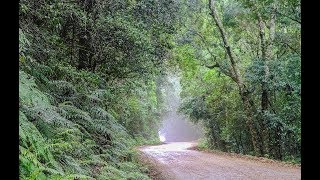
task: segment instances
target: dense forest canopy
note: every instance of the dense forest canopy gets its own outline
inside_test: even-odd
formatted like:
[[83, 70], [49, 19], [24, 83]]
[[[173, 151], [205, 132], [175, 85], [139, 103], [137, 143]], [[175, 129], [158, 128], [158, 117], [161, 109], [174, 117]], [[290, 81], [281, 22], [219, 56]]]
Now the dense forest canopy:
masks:
[[160, 89], [167, 84], [166, 75], [168, 71], [180, 71], [182, 75], [181, 79], [182, 91], [180, 95], [183, 101], [180, 110], [196, 123], [201, 121], [206, 130], [205, 147], [224, 151], [263, 156], [276, 159], [300, 162], [301, 136], [301, 80], [301, 40], [300, 1], [295, 0], [109, 0], [20, 0], [19, 7], [19, 146], [20, 179], [73, 179], [77, 178], [90, 179], [149, 179], [146, 168], [138, 163], [133, 146], [159, 142], [158, 135], [161, 113], [165, 112], [163, 101], [165, 94]]
[[183, 6], [185, 10], [184, 28], [179, 29], [179, 34], [177, 38], [177, 46], [174, 51], [174, 56], [183, 72], [182, 84], [184, 88], [182, 94], [184, 101], [181, 111], [186, 113], [195, 122], [202, 121], [206, 124], [207, 134], [207, 145], [211, 148], [234, 152], [270, 157], [275, 159], [300, 161], [301, 137], [301, 69], [300, 58], [301, 54], [300, 1], [264, 1], [232, 0], [216, 1], [212, 0], [206, 1], [195, 1], [187, 1]]

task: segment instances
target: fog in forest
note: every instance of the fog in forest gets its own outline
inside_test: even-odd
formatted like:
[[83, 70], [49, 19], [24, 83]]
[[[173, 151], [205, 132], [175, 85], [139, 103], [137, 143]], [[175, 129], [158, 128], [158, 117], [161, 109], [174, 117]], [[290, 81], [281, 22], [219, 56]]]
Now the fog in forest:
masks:
[[180, 82], [180, 78], [176, 75], [170, 73], [167, 77], [167, 85], [163, 86], [162, 90], [166, 96], [165, 99], [165, 103], [167, 111], [161, 116], [162, 125], [159, 131], [159, 137], [161, 141], [166, 142], [178, 142], [193, 141], [199, 139], [203, 134], [202, 126], [199, 124], [194, 124], [187, 119], [183, 114], [178, 112], [178, 109], [181, 102], [179, 94], [181, 89]]

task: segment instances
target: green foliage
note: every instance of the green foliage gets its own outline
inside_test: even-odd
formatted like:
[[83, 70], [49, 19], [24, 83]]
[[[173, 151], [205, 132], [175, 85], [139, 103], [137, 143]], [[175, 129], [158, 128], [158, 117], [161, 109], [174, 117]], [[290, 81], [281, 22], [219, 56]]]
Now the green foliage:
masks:
[[[104, 179], [108, 173], [112, 173], [115, 180], [121, 178], [148, 179], [138, 167], [135, 163], [130, 164], [136, 154], [131, 152], [130, 148], [137, 144], [152, 143], [156, 137], [156, 130], [149, 129], [158, 127], [147, 126], [149, 120], [155, 119], [147, 116], [152, 116], [152, 111], [147, 114], [147, 107], [142, 106], [141, 102], [132, 94], [131, 101], [128, 101], [127, 107], [130, 113], [117, 120], [106, 110], [117, 107], [116, 102], [121, 103], [118, 101], [113, 101], [106, 109], [101, 102], [103, 102], [110, 98], [110, 92], [101, 90], [90, 91], [89, 88], [85, 90], [82, 86], [77, 87], [65, 80], [58, 80], [48, 81], [46, 85], [41, 84], [44, 90], [40, 90], [36, 83], [36, 78], [29, 75], [20, 70], [19, 82], [20, 112], [19, 123], [20, 121], [20, 164], [21, 178], [26, 179], [41, 179], [47, 177], [54, 179], [58, 179], [62, 177], [71, 179], [75, 177], [87, 179], [97, 178]], [[136, 129], [131, 119], [141, 120], [137, 123], [146, 123], [143, 128]], [[154, 132], [154, 136], [146, 136], [140, 140], [140, 135], [132, 133], [137, 131], [145, 135]], [[127, 123], [132, 123], [132, 126], [123, 127], [119, 122], [121, 120]], [[150, 102], [157, 108], [154, 99], [157, 98], [151, 96]], [[112, 111], [118, 114], [123, 108]], [[103, 169], [98, 172], [94, 172], [96, 168]], [[86, 103], [78, 103], [80, 98]], [[138, 115], [144, 115], [144, 119], [140, 119]], [[155, 91], [154, 83], [150, 90]], [[88, 94], [78, 93], [79, 90]], [[119, 104], [120, 107], [126, 104]], [[118, 97], [112, 96], [111, 99]]]
[[[256, 129], [262, 155], [276, 159], [299, 162], [301, 149], [301, 59], [300, 54], [301, 50], [300, 13], [300, 1], [258, 1], [224, 0], [215, 2], [216, 11], [226, 32], [226, 38], [235, 57], [237, 67], [244, 82], [252, 116], [253, 128]], [[183, 3], [184, 25], [176, 36], [175, 40], [176, 44], [173, 50], [173, 56], [182, 71], [182, 89], [181, 96], [183, 100], [180, 110], [188, 116], [190, 120], [196, 123], [201, 122], [205, 127], [206, 141], [200, 146], [231, 152], [247, 154], [255, 154], [253, 145], [252, 134], [248, 125], [249, 116], [245, 109], [244, 96], [239, 93], [239, 87], [232, 73], [234, 73], [229, 58], [226, 52], [219, 29], [213, 19], [207, 2], [201, 1], [187, 1]], [[268, 100], [267, 110], [262, 105], [262, 97], [267, 92]], [[259, 30], [259, 15], [262, 21], [263, 27]], [[262, 37], [267, 42], [265, 47], [262, 43]]]
[[101, 0], [64, 2], [58, 1], [45, 1], [26, 0], [20, 2], [20, 12], [19, 16], [20, 28], [19, 32], [21, 61], [25, 61], [25, 54], [32, 55], [32, 61], [45, 63], [52, 62], [53, 64], [62, 63], [66, 66], [70, 65], [79, 69], [85, 69], [92, 72], [97, 72], [107, 80], [128, 78], [147, 75], [159, 72], [159, 67], [163, 62], [170, 46], [170, 42], [178, 20], [177, 2], [171, 0], [159, 1], [154, 1], [144, 0], [139, 2], [127, 0], [124, 1], [114, 0], [106, 2]]
[[[150, 143], [158, 143], [159, 114], [162, 110], [161, 101], [161, 95], [157, 93], [158, 85], [156, 76], [161, 71], [163, 62], [169, 49], [177, 14], [175, 6], [166, 6], [173, 1], [163, 1], [159, 2], [147, 1], [81, 1], [68, 2], [45, 0], [41, 1], [29, 0], [19, 2], [19, 103], [20, 167], [20, 179], [150, 179], [144, 174], [148, 172], [135, 161], [136, 153], [131, 149], [135, 146]], [[152, 9], [145, 6], [150, 3], [154, 5]], [[148, 16], [151, 11], [155, 16]]]
[[[159, 143], [158, 132], [165, 94], [161, 90], [161, 84], [165, 83], [163, 76], [165, 70], [178, 65], [182, 73], [181, 85], [183, 102], [180, 109], [195, 123], [202, 122], [207, 133], [202, 147], [247, 154], [254, 154], [252, 135], [248, 130], [248, 116], [244, 111], [243, 96], [239, 96], [239, 87], [232, 77], [231, 64], [222, 43], [219, 30], [211, 19], [207, 2], [196, 0], [180, 2], [171, 0], [156, 1], [152, 0], [133, 1], [129, 0], [113, 0], [109, 1], [97, 0], [71, 1], [45, 0], [24, 0], [19, 3], [19, 145], [20, 179], [150, 179], [146, 176], [147, 170], [138, 163], [133, 146]], [[300, 1], [263, 1], [223, 0], [216, 3], [218, 12], [235, 56], [239, 71], [249, 95], [254, 128], [258, 129], [259, 142], [263, 142], [264, 155], [273, 158], [299, 162], [301, 145], [301, 109], [300, 20]], [[274, 39], [267, 43], [267, 60], [262, 54], [261, 32], [267, 40], [272, 38], [272, 12], [276, 12]], [[266, 110], [260, 106], [262, 94], [268, 92], [270, 104]], [[264, 23], [269, 23], [259, 32], [258, 24], [259, 16]], [[262, 135], [266, 130], [269, 135], [266, 141]], [[265, 85], [267, 90], [263, 89], [261, 85]]]

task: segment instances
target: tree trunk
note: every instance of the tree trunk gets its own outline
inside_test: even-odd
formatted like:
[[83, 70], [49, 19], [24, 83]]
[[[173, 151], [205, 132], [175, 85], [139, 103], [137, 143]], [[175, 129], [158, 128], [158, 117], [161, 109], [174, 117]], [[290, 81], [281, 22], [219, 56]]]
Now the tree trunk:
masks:
[[79, 42], [79, 56], [78, 65], [78, 69], [82, 69], [85, 68], [85, 63], [87, 59], [86, 48], [86, 40], [87, 42], [86, 38], [85, 34], [86, 34], [85, 32], [81, 32], [78, 34]]
[[261, 101], [262, 119], [260, 125], [261, 125], [262, 135], [262, 141], [263, 145], [264, 153], [269, 153], [269, 139], [267, 125], [267, 120], [264, 115], [267, 112], [268, 108], [269, 95], [268, 88], [268, 84], [269, 71], [267, 53], [267, 46], [265, 36], [265, 30], [264, 32], [265, 27], [261, 17], [259, 13], [258, 16], [258, 20], [259, 32], [260, 40], [261, 54], [261, 58], [263, 62], [263, 66], [264, 70], [263, 78], [261, 82], [261, 87], [262, 91], [261, 96]]
[[258, 133], [254, 122], [253, 116], [253, 112], [255, 112], [251, 109], [253, 108], [250, 102], [249, 95], [250, 94], [242, 93], [241, 96], [244, 107], [246, 113], [247, 119], [246, 118], [246, 123], [249, 128], [251, 137], [252, 145], [253, 143], [254, 152], [259, 156], [263, 154], [263, 148], [260, 140], [259, 139]]
[[276, 159], [281, 160], [282, 160], [282, 153], [281, 148], [282, 150], [281, 143], [281, 125], [279, 124], [277, 124], [277, 126], [275, 130], [275, 138], [274, 149], [273, 147], [274, 151], [274, 154]]
[[74, 42], [75, 30], [75, 26], [73, 23], [72, 28], [72, 32], [71, 47], [71, 54], [70, 52], [71, 56], [71, 63], [73, 63], [73, 59], [74, 49]]
[[[79, 53], [78, 69], [92, 68], [91, 67], [91, 65], [93, 57], [92, 38], [90, 32], [92, 32], [90, 27], [90, 23], [89, 25], [85, 25], [85, 27], [81, 27], [80, 30], [79, 34], [78, 32], [79, 46], [80, 46], [79, 49], [78, 55]], [[78, 2], [81, 7], [83, 7], [84, 11], [85, 11], [87, 16], [89, 16], [92, 12], [95, 1], [93, 0], [81, 0]]]
[[261, 101], [262, 119], [261, 123], [262, 135], [263, 150], [267, 153], [269, 154], [270, 152], [270, 142], [269, 131], [267, 127], [268, 126], [268, 122], [265, 116], [262, 116], [268, 112], [269, 104], [270, 100], [269, 99], [269, 88], [268, 84], [270, 73], [268, 64], [272, 57], [272, 45], [275, 35], [275, 9], [274, 9], [271, 15], [269, 29], [269, 41], [267, 41], [265, 34], [265, 26], [261, 17], [260, 13], [256, 14], [258, 15], [259, 37], [260, 35], [261, 56], [262, 62], [263, 60], [264, 71], [263, 78], [261, 84], [262, 93], [261, 94]]
[[92, 60], [93, 54], [92, 55], [91, 41], [91, 37], [89, 31], [86, 29], [79, 33], [78, 37], [79, 39], [79, 54], [78, 69], [83, 69], [89, 67]]
[[229, 58], [231, 65], [233, 77], [232, 79], [235, 81], [238, 87], [240, 96], [241, 96], [244, 107], [247, 117], [246, 123], [249, 128], [253, 145], [254, 151], [258, 156], [261, 155], [261, 144], [258, 139], [258, 134], [254, 123], [253, 116], [253, 110], [252, 103], [250, 103], [250, 94], [247, 90], [244, 84], [241, 76], [240, 71], [235, 60], [235, 55], [234, 55], [231, 47], [228, 41], [227, 35], [224, 29], [221, 21], [217, 14], [215, 7], [215, 0], [209, 0], [209, 8], [211, 12], [210, 14], [213, 18], [214, 21], [220, 33], [221, 37], [223, 41], [224, 47]]
[[211, 133], [210, 131], [212, 137], [211, 145], [214, 149], [218, 148], [216, 146], [218, 145], [216, 136], [214, 127], [215, 126], [211, 125], [211, 130], [210, 128]]

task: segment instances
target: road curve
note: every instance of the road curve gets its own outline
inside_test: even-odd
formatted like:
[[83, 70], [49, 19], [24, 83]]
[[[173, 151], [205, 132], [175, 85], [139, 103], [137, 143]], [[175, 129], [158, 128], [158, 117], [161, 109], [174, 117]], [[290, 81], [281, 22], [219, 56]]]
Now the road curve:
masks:
[[176, 143], [171, 143], [154, 146], [147, 146], [139, 148], [139, 149], [148, 159], [152, 161], [153, 166], [157, 166], [156, 168], [160, 175], [155, 178], [156, 179], [197, 180], [203, 179], [222, 180], [236, 180], [240, 179], [247, 180], [261, 180], [259, 179], [268, 180], [290, 180], [301, 179], [301, 167], [293, 167], [285, 166], [280, 163], [271, 163], [230, 156], [221, 154], [203, 152], [187, 149], [195, 145], [195, 143], [189, 142], [174, 142]]

